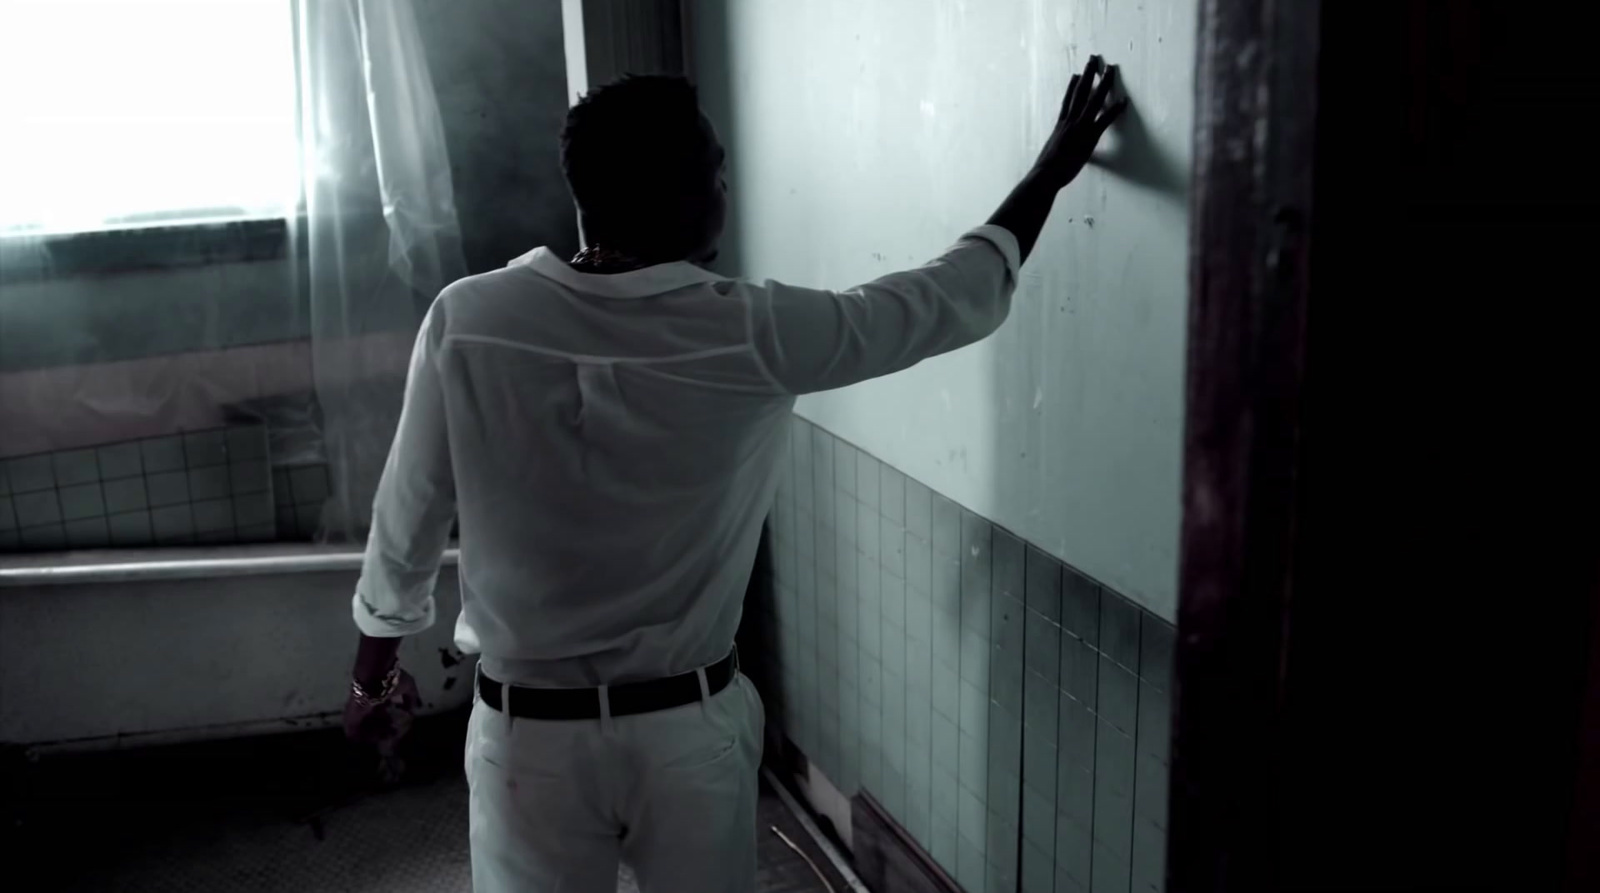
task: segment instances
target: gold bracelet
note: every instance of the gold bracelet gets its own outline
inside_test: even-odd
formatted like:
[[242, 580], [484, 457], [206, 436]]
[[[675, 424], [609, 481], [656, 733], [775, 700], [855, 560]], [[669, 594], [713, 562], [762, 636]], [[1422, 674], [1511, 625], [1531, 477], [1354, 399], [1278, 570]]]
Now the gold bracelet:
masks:
[[380, 694], [372, 695], [365, 691], [359, 682], [352, 676], [351, 685], [352, 698], [359, 706], [368, 707], [385, 702], [393, 695], [398, 685], [400, 669], [397, 662], [384, 677]]

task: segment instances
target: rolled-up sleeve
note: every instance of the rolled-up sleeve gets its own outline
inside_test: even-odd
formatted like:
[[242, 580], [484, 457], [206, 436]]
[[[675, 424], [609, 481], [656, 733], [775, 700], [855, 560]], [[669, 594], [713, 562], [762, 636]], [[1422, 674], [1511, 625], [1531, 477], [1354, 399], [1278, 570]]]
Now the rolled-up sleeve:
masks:
[[455, 514], [455, 492], [438, 359], [442, 343], [443, 313], [437, 302], [422, 323], [411, 359], [400, 422], [375, 496], [372, 527], [353, 604], [354, 621], [363, 634], [378, 637], [395, 637], [419, 633], [435, 623], [434, 587]]
[[986, 225], [966, 233], [951, 249], [921, 267], [880, 277], [866, 284], [840, 292], [791, 287], [772, 282], [749, 286], [750, 337], [755, 355], [774, 384], [787, 393], [798, 394], [834, 389], [909, 368], [922, 360], [969, 345], [993, 333], [1007, 317], [1018, 277], [1020, 253], [1016, 237], [1002, 226]]

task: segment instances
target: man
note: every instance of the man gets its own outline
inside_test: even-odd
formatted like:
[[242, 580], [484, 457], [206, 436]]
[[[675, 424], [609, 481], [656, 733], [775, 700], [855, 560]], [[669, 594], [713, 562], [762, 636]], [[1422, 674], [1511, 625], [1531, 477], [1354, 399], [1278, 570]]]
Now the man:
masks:
[[569, 263], [544, 248], [445, 288], [422, 323], [410, 369], [404, 409], [381, 484], [353, 613], [362, 635], [345, 726], [356, 739], [390, 741], [405, 729], [416, 688], [396, 664], [398, 642], [434, 623], [433, 585], [454, 518], [460, 525], [462, 610], [456, 638], [463, 651], [480, 653], [478, 688], [466, 745], [474, 887], [477, 891], [613, 891], [620, 859], [631, 865], [643, 891], [746, 892], [754, 889], [762, 704], [738, 668], [732, 645], [763, 522], [773, 497], [795, 396], [886, 375], [989, 336], [1005, 319], [1019, 269], [1037, 239], [1058, 190], [1074, 179], [1125, 103], [1107, 103], [1116, 73], [1096, 58], [1071, 83], [1053, 134], [1034, 168], [987, 222], [930, 263], [841, 293], [738, 281], [705, 271], [725, 222], [723, 151], [686, 80], [634, 77], [591, 92], [570, 111], [562, 137], [562, 159], [588, 247]]

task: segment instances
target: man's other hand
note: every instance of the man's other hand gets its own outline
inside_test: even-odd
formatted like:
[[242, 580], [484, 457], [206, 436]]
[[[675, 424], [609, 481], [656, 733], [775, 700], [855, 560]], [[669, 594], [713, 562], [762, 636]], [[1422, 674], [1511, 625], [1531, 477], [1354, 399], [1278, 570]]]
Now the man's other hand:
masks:
[[401, 670], [394, 690], [389, 697], [377, 703], [363, 704], [351, 693], [347, 699], [343, 714], [343, 724], [346, 736], [352, 741], [379, 747], [381, 751], [389, 752], [409, 731], [414, 720], [415, 712], [422, 703], [414, 677]]

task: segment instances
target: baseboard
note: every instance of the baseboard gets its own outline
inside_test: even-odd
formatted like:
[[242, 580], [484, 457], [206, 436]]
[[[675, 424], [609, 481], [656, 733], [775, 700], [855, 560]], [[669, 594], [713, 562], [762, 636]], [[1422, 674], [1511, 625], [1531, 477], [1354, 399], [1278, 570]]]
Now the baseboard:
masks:
[[961, 888], [867, 793], [861, 792], [852, 798], [852, 843], [855, 871], [865, 885], [875, 893], [962, 893]]

